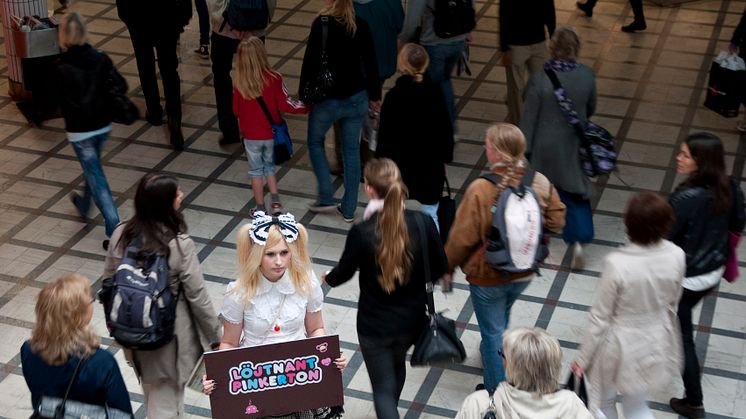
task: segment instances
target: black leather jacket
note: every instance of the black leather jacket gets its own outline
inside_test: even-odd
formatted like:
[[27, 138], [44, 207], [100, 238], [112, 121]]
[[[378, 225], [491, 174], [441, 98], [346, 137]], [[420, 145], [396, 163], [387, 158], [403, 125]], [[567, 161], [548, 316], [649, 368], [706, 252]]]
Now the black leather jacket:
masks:
[[89, 132], [105, 127], [111, 123], [111, 112], [105, 84], [106, 75], [111, 71], [113, 64], [110, 58], [103, 53], [86, 44], [81, 46], [72, 46], [64, 53], [60, 57], [56, 64], [56, 80], [58, 84], [57, 98], [65, 123], [66, 132]]
[[728, 236], [729, 231], [739, 232], [743, 230], [746, 217], [744, 210], [744, 195], [740, 188], [735, 182], [731, 181], [732, 201], [731, 211], [723, 214], [714, 214], [712, 207], [714, 198], [712, 192], [708, 189], [700, 187], [692, 187], [676, 191], [670, 195], [669, 201], [675, 212], [676, 221], [669, 235], [669, 239], [684, 250], [686, 255], [686, 277], [692, 277], [716, 270], [725, 264], [729, 253]]

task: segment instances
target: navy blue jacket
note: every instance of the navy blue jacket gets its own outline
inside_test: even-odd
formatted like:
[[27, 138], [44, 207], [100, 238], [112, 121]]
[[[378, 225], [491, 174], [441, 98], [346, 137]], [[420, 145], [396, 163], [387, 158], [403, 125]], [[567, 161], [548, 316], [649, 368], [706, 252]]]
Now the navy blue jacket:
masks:
[[[129, 396], [117, 363], [112, 354], [100, 348], [83, 363], [69, 394], [69, 399], [91, 404], [108, 406], [132, 414], [132, 409]], [[50, 366], [41, 358], [32, 352], [30, 342], [26, 340], [21, 349], [21, 357], [23, 374], [32, 397], [32, 405], [34, 409], [38, 407], [43, 395], [61, 398], [63, 397], [79, 359], [77, 356], [73, 356], [64, 364], [57, 366]]]

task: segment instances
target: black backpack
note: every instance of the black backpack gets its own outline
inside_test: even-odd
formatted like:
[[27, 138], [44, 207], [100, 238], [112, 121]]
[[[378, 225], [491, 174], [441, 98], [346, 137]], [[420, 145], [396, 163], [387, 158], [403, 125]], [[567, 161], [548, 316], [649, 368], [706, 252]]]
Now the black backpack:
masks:
[[227, 24], [232, 30], [243, 31], [255, 31], [265, 29], [269, 23], [269, 9], [267, 4], [267, 0], [230, 0], [223, 13], [224, 21], [220, 28], [221, 32]]
[[128, 245], [113, 277], [104, 279], [100, 296], [103, 304], [107, 326], [112, 337], [123, 347], [136, 350], [155, 350], [165, 345], [173, 339], [178, 295], [172, 293], [169, 284], [170, 275], [166, 256], [160, 253], [150, 254], [141, 251], [142, 241], [138, 238]]
[[441, 38], [449, 38], [467, 33], [474, 29], [476, 25], [475, 12], [473, 5], [473, 0], [435, 0], [434, 21], [433, 25], [435, 34]]

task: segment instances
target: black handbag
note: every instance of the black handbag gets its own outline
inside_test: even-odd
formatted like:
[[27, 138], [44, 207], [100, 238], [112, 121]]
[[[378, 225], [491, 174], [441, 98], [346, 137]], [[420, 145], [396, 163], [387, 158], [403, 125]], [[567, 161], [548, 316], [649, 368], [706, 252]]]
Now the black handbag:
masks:
[[333, 77], [329, 68], [327, 50], [327, 44], [329, 20], [329, 16], [321, 16], [322, 32], [322, 51], [319, 70], [315, 78], [307, 81], [302, 88], [300, 96], [305, 103], [312, 104], [317, 103], [327, 98], [334, 83]]
[[588, 406], [588, 396], [584, 377], [578, 377], [572, 372], [570, 372], [570, 375], [565, 386], [566, 389], [574, 392], [578, 396], [585, 406]]
[[447, 195], [443, 196], [439, 199], [439, 204], [437, 212], [440, 236], [443, 243], [446, 243], [451, 227], [455, 218], [456, 208], [456, 203], [452, 196], [450, 185], [447, 176], [445, 179], [445, 183], [447, 190]]
[[127, 82], [112, 64], [111, 70], [105, 76], [105, 87], [109, 102], [112, 115], [112, 122], [128, 125], [133, 124], [139, 117], [139, 111], [135, 104], [131, 101], [127, 95]]
[[32, 419], [79, 419], [83, 418], [98, 419], [131, 419], [133, 416], [126, 412], [106, 406], [96, 405], [81, 402], [73, 400], [68, 400], [69, 393], [84, 361], [82, 357], [78, 362], [62, 399], [48, 396], [42, 396], [42, 399], [38, 407], [29, 418]]
[[463, 362], [466, 357], [465, 349], [457, 334], [454, 321], [445, 317], [441, 314], [435, 312], [433, 294], [427, 245], [427, 236], [422, 219], [425, 215], [417, 214], [416, 221], [418, 225], [422, 255], [424, 264], [427, 301], [428, 321], [415, 344], [410, 361], [411, 366], [436, 366]]

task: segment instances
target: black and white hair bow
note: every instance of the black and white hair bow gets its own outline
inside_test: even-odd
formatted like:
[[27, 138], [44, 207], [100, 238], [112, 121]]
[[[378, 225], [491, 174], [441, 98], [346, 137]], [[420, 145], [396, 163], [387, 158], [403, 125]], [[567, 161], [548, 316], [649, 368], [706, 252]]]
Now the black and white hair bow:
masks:
[[293, 215], [288, 213], [271, 216], [262, 211], [256, 211], [253, 216], [251, 227], [249, 234], [254, 243], [262, 246], [266, 243], [270, 229], [273, 225], [277, 225], [282, 235], [287, 243], [291, 243], [298, 238], [299, 232], [297, 224]]

